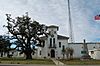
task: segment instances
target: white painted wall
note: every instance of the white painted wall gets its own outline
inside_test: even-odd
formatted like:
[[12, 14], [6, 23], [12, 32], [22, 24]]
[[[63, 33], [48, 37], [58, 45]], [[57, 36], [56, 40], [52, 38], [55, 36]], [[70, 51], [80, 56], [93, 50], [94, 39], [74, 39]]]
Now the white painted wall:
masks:
[[25, 57], [25, 56], [24, 52], [23, 54], [20, 54], [20, 51], [15, 51], [17, 50], [10, 52], [12, 53], [13, 52], [14, 53], [12, 57]]
[[74, 58], [78, 58], [82, 56], [81, 52], [82, 50], [82, 45], [80, 44], [71, 44], [68, 46], [74, 49], [74, 53], [73, 56]]
[[[58, 40], [57, 49], [57, 55], [58, 57], [63, 58], [62, 51], [62, 47], [64, 44], [65, 48], [68, 47], [68, 40]], [[59, 42], [61, 42], [61, 47], [59, 47]]]
[[[65, 48], [68, 47], [75, 49], [74, 50], [74, 52], [73, 57], [76, 58], [80, 58], [82, 56], [81, 52], [83, 49], [83, 45], [82, 44], [84, 43], [78, 43], [68, 44], [68, 40], [58, 40], [57, 38], [57, 28], [48, 28], [48, 32], [52, 33], [54, 36], [55, 37], [51, 37], [49, 34], [48, 37], [45, 41], [45, 45], [42, 49], [41, 47], [41, 55], [42, 53], [41, 57], [48, 57], [48, 58], [51, 56], [48, 56], [48, 52], [50, 54], [51, 49], [54, 49], [55, 50], [55, 54], [56, 58], [60, 57], [61, 59], [63, 57], [62, 52], [62, 47], [64, 44]], [[95, 48], [100, 48], [100, 44], [95, 43], [97, 44], [93, 43], [95, 44], [88, 43], [90, 44], [87, 44], [88, 48], [88, 50], [91, 50]], [[56, 48], [49, 48], [50, 44], [50, 38], [56, 38], [55, 39]], [[59, 48], [59, 42], [61, 42], [61, 48]], [[56, 33], [54, 32], [55, 30], [56, 32]], [[52, 39], [52, 40], [53, 40], [54, 39]], [[53, 45], [53, 42], [52, 43]]]
[[49, 39], [45, 40], [45, 45], [42, 49], [41, 47], [41, 56], [42, 58], [47, 57], [47, 52], [48, 54], [47, 50], [48, 52], [48, 40]]
[[[80, 58], [82, 56], [81, 51], [83, 50], [82, 46], [83, 47], [82, 43], [75, 44], [73, 43], [74, 44], [70, 44], [68, 45], [74, 49], [74, 53], [73, 57], [76, 58]], [[87, 45], [89, 51], [95, 49], [96, 47], [96, 49], [100, 47], [100, 45], [98, 44], [90, 44], [92, 43], [88, 44]]]
[[91, 58], [95, 59], [100, 60], [100, 49], [92, 49], [94, 50], [89, 50], [89, 54], [91, 57]]

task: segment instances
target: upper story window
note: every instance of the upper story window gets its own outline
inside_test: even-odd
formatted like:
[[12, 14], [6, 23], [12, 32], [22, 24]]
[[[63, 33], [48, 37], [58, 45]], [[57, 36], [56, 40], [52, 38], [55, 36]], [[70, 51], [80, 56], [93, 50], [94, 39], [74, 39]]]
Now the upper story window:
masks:
[[50, 38], [50, 46], [52, 46], [52, 38]]
[[61, 42], [59, 42], [59, 48], [61, 48]]
[[51, 34], [51, 31], [49, 31], [49, 34]]
[[53, 38], [53, 44], [55, 44], [55, 38]]
[[53, 32], [56, 34], [56, 31]]

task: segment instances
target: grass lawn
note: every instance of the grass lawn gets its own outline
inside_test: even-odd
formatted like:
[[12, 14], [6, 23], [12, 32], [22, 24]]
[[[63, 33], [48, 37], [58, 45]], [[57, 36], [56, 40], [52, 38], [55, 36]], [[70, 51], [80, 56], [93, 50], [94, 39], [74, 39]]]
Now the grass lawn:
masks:
[[47, 59], [38, 59], [26, 60], [22, 58], [0, 58], [0, 63], [3, 64], [42, 64], [53, 65], [55, 64], [51, 61], [53, 60]]
[[62, 62], [69, 65], [100, 65], [100, 60], [84, 60], [84, 61], [77, 59], [73, 59], [75, 60], [59, 60]]

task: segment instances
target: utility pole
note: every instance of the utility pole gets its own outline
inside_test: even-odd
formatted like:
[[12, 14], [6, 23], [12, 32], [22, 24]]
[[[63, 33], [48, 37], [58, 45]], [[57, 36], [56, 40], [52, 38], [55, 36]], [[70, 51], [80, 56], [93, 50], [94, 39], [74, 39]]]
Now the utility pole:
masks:
[[69, 22], [69, 37], [70, 43], [73, 43], [74, 41], [74, 35], [73, 37], [74, 33], [73, 35], [72, 23], [71, 16], [70, 4], [70, 0], [68, 0], [68, 10]]

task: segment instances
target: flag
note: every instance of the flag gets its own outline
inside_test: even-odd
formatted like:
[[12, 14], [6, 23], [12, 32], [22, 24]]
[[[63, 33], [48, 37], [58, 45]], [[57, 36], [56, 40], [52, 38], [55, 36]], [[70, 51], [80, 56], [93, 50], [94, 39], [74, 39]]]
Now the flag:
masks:
[[96, 20], [100, 20], [100, 15], [96, 15], [94, 19]]

